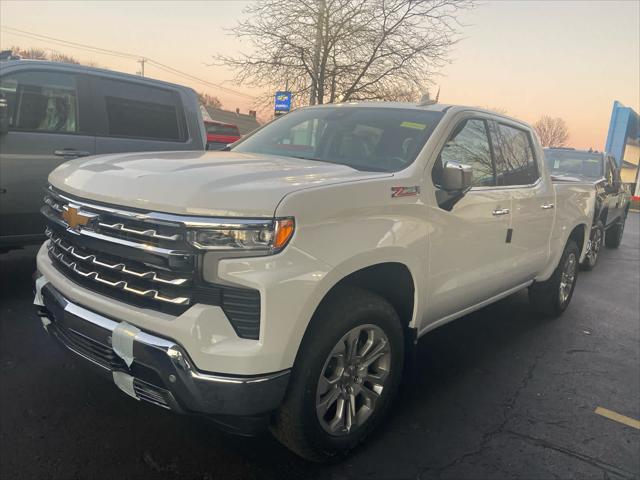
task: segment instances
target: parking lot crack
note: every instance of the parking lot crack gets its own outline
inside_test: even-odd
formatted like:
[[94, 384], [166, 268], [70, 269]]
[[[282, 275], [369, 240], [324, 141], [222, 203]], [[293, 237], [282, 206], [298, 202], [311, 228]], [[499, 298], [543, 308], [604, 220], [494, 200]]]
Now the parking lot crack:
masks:
[[510, 430], [505, 430], [503, 433], [517, 437], [528, 443], [541, 448], [553, 450], [581, 461], [601, 470], [607, 479], [609, 474], [625, 479], [631, 479], [636, 478], [634, 474], [616, 466], [598, 459], [562, 446], [554, 444], [548, 441]]
[[516, 389], [502, 405], [501, 421], [497, 426], [488, 432], [484, 433], [478, 445], [475, 449], [464, 453], [439, 468], [433, 469], [428, 467], [419, 472], [416, 478], [420, 479], [423, 474], [427, 472], [432, 471], [434, 477], [438, 478], [446, 471], [470, 458], [481, 454], [493, 440], [497, 436], [505, 432], [505, 429], [509, 419], [509, 413], [515, 406], [523, 390], [525, 390], [532, 378], [540, 360], [545, 356], [547, 352], [543, 351], [535, 357], [526, 370]]

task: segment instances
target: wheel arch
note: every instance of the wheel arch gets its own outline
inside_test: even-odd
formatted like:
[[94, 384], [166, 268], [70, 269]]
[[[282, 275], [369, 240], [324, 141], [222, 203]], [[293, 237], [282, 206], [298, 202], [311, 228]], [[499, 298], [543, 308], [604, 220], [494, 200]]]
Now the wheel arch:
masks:
[[[553, 273], [559, 263], [567, 243], [571, 239], [575, 240], [578, 246], [580, 253], [580, 262], [582, 262], [586, 255], [589, 237], [588, 226], [586, 222], [580, 222], [573, 226], [573, 227], [566, 236], [564, 236], [558, 241], [556, 250], [551, 252], [552, 254], [546, 267], [542, 273], [535, 278], [536, 283], [547, 280]], [[569, 230], [568, 227], [565, 231]]]
[[587, 232], [587, 224], [582, 223], [575, 226], [570, 233], [567, 240], [572, 239], [576, 242], [581, 253], [581, 259], [586, 249], [586, 243], [589, 239], [589, 236]]
[[332, 296], [345, 287], [352, 286], [358, 287], [376, 294], [388, 301], [397, 312], [406, 335], [406, 339], [411, 343], [416, 339], [416, 313], [418, 308], [418, 283], [416, 279], [416, 274], [407, 263], [394, 259], [363, 265], [354, 266], [349, 270], [340, 270], [340, 274], [335, 277], [320, 299], [315, 305], [301, 337], [299, 346], [303, 344], [305, 338], [314, 323], [321, 308], [330, 300]]
[[407, 265], [396, 261], [389, 261], [363, 267], [344, 276], [330, 288], [321, 301], [316, 310], [335, 292], [346, 285], [359, 287], [381, 296], [391, 304], [397, 312], [404, 327], [408, 328], [412, 325], [416, 306], [416, 286], [414, 277]]

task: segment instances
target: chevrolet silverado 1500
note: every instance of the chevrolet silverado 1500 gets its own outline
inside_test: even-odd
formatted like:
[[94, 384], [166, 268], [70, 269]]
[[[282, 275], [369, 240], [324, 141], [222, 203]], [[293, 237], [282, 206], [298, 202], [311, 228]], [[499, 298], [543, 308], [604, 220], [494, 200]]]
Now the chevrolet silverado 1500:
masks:
[[303, 457], [319, 462], [351, 450], [381, 422], [396, 393], [406, 355], [420, 335], [526, 287], [534, 308], [554, 317], [566, 310], [576, 284], [578, 262], [584, 257], [593, 215], [593, 188], [571, 183], [552, 185], [544, 161], [544, 153], [531, 127], [517, 120], [474, 108], [424, 104], [362, 103], [302, 108], [280, 118], [234, 145], [229, 152], [140, 153], [105, 155], [68, 162], [51, 173], [43, 207], [49, 237], [37, 255], [36, 302], [48, 333], [107, 376], [129, 396], [178, 412], [203, 414], [242, 434], [267, 425], [281, 442]]

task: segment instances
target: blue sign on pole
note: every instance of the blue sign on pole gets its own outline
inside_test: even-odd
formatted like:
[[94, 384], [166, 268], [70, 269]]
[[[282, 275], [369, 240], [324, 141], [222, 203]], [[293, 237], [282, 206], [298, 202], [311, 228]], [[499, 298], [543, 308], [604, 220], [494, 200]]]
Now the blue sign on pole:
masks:
[[291, 92], [285, 91], [278, 91], [275, 95], [275, 99], [274, 108], [276, 113], [286, 113], [290, 111], [291, 107], [291, 99], [292, 95]]

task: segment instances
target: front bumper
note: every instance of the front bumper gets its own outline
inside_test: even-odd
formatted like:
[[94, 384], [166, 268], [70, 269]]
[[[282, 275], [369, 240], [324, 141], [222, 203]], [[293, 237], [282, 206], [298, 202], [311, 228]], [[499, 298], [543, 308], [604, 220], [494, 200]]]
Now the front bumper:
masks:
[[133, 397], [179, 413], [195, 413], [209, 415], [232, 430], [237, 429], [244, 434], [245, 424], [232, 421], [232, 417], [264, 417], [281, 403], [289, 380], [290, 370], [256, 376], [243, 376], [219, 375], [203, 372], [196, 369], [187, 352], [176, 342], [138, 330], [129, 341], [130, 356], [122, 356], [122, 348], [114, 347], [114, 332], [126, 324], [118, 322], [71, 302], [49, 283], [41, 287], [42, 306], [39, 312], [47, 331], [65, 347], [111, 378], [121, 390]]

